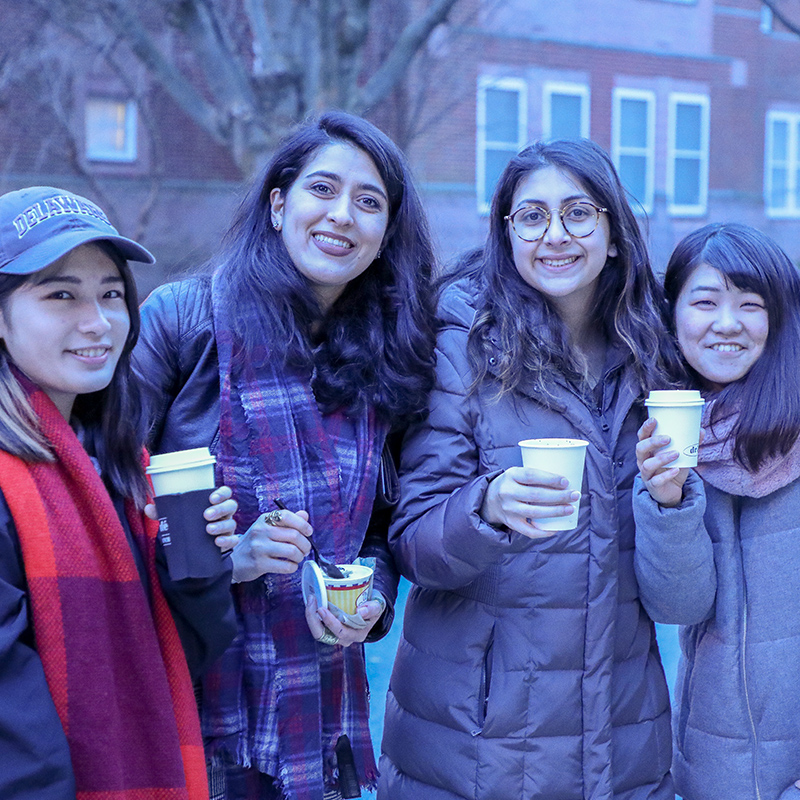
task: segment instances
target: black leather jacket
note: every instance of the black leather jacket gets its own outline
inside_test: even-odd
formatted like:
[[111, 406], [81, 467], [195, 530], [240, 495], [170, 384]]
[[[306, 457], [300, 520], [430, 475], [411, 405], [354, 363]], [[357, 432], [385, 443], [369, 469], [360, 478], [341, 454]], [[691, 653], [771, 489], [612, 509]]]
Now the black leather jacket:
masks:
[[[142, 324], [140, 337], [133, 355], [133, 367], [140, 380], [149, 431], [146, 438], [152, 454], [199, 447], [209, 447], [213, 454], [219, 449], [220, 391], [218, 356], [213, 326], [210, 277], [197, 277], [165, 285], [153, 291], [141, 307]], [[386, 541], [389, 511], [374, 511], [361, 552], [362, 557], [376, 557], [374, 586], [387, 601], [387, 608], [367, 640], [376, 641], [387, 633], [392, 624], [399, 576]]]

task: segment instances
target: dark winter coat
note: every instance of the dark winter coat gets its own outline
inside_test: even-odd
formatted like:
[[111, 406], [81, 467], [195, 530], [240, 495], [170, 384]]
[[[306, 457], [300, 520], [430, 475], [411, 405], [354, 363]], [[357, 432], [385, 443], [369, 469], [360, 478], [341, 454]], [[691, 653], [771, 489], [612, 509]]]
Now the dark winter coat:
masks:
[[[211, 306], [211, 278], [189, 279], [157, 287], [141, 307], [141, 333], [133, 355], [132, 365], [139, 379], [143, 397], [144, 412], [150, 426], [146, 439], [151, 452], [157, 454], [191, 448], [208, 447], [214, 455], [219, 448], [220, 404], [219, 364]], [[393, 621], [398, 577], [386, 544], [387, 511], [376, 508], [360, 552], [361, 557], [375, 557], [377, 565], [373, 584], [387, 602], [387, 608], [368, 636], [367, 642], [377, 641], [388, 632]]]
[[[467, 336], [473, 317], [470, 285], [458, 282], [446, 290], [440, 307], [441, 327], [437, 353], [437, 380], [427, 419], [409, 432], [404, 445], [399, 513], [390, 533], [390, 545], [403, 573], [416, 584], [410, 595], [387, 703], [379, 799], [474, 800], [671, 800], [669, 699], [651, 622], [640, 604], [634, 572], [631, 491], [636, 470], [634, 447], [643, 409], [621, 350], [611, 348], [603, 377], [591, 402], [557, 375], [552, 379], [552, 397], [544, 397], [531, 385], [497, 400], [495, 380], [470, 395], [473, 377], [466, 357]], [[487, 525], [478, 514], [489, 481], [508, 467], [522, 465], [517, 441], [535, 437], [569, 437], [589, 440], [577, 529], [537, 541]]]

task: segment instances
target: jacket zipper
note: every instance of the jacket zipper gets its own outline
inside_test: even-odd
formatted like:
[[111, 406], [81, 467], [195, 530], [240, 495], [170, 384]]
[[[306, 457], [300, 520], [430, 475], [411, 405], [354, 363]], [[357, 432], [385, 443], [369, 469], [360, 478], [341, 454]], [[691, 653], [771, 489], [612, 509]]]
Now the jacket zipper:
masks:
[[483, 658], [478, 700], [478, 716], [479, 728], [473, 731], [473, 736], [479, 735], [482, 731], [488, 711], [488, 703], [491, 681], [491, 657], [493, 646], [494, 632], [494, 628], [492, 628]]
[[[758, 737], [751, 706], [748, 684], [747, 655], [748, 600], [746, 579], [745, 577], [743, 549], [740, 535], [738, 535], [742, 577], [743, 599], [743, 616], [741, 650], [742, 656], [742, 678], [746, 708], [753, 741], [753, 777], [756, 795], [756, 800], [762, 800], [758, 779]], [[741, 511], [740, 500], [737, 496], [736, 501], [736, 510], [737, 526], [740, 534], [740, 515]]]

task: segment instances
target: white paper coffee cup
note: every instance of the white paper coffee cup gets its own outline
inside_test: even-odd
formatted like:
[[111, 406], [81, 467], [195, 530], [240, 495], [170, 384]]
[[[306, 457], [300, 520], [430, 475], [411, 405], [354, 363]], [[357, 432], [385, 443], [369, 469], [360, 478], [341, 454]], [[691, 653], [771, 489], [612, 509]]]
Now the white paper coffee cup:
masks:
[[654, 435], [667, 435], [672, 441], [664, 448], [677, 450], [679, 454], [678, 459], [671, 463], [669, 467], [687, 468], [697, 466], [701, 420], [705, 403], [698, 390], [660, 390], [650, 392], [645, 404], [650, 418], [656, 419], [657, 423]]
[[[581, 491], [586, 449], [589, 443], [585, 440], [564, 438], [526, 439], [519, 442], [522, 455], [523, 466], [537, 469], [565, 477], [569, 481], [567, 491]], [[535, 519], [533, 521], [537, 527], [551, 531], [573, 530], [578, 525], [578, 511], [580, 500], [571, 503], [573, 511], [570, 515]]]
[[150, 463], [146, 470], [151, 479], [156, 497], [163, 495], [177, 494], [202, 489], [212, 489], [216, 486], [215, 482], [214, 467], [216, 460], [207, 447], [204, 447], [151, 456]]

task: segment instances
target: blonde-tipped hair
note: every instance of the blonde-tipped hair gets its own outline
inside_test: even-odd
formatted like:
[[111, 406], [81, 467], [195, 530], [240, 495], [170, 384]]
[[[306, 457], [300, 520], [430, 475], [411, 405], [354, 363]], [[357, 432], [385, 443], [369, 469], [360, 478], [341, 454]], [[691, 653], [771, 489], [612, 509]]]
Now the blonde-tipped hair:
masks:
[[26, 461], [38, 462], [43, 461], [53, 461], [54, 457], [44, 436], [40, 431], [37, 418], [22, 387], [10, 368], [8, 355], [0, 342], [0, 449], [5, 451]]

